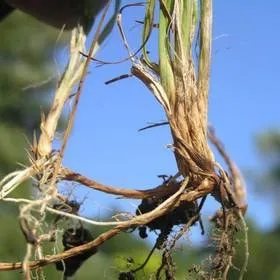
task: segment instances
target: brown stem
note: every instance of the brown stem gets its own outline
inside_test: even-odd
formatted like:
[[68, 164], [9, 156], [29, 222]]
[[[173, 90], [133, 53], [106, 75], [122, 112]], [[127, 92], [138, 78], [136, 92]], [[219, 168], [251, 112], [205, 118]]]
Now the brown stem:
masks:
[[76, 172], [74, 172], [64, 167], [61, 171], [61, 179], [68, 181], [74, 181], [90, 188], [107, 193], [115, 195], [119, 195], [126, 198], [142, 199], [150, 197], [159, 197], [167, 196], [176, 192], [180, 188], [180, 183], [171, 180], [170, 182], [163, 184], [151, 189], [143, 190], [136, 190], [110, 186], [102, 184], [94, 180], [92, 180]]
[[236, 165], [226, 152], [224, 147], [220, 140], [218, 138], [215, 133], [214, 128], [210, 127], [209, 129], [208, 136], [210, 140], [217, 149], [227, 165], [232, 179], [233, 186], [233, 190], [237, 204], [237, 205], [243, 212], [244, 215], [245, 213], [247, 208], [246, 195], [246, 189], [244, 181], [242, 176]]

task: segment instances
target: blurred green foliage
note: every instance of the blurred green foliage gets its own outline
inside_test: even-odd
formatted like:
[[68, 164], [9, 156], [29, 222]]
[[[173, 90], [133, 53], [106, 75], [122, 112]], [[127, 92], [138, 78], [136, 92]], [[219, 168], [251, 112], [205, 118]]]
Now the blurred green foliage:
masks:
[[39, 127], [40, 115], [40, 110], [46, 106], [46, 93], [49, 89], [54, 87], [56, 81], [54, 76], [55, 50], [60, 48], [63, 43], [65, 44], [65, 35], [59, 38], [59, 34], [56, 30], [38, 22], [21, 13], [15, 12], [0, 24], [0, 33], [1, 37], [0, 50], [0, 92], [1, 96], [0, 109], [0, 131], [2, 140], [0, 143], [0, 174], [4, 174], [15, 169], [16, 162], [24, 163], [26, 159], [26, 154], [23, 148], [27, 147], [27, 141], [26, 136], [30, 137], [35, 129]]
[[257, 144], [259, 148], [259, 151], [262, 157], [264, 172], [260, 181], [266, 187], [261, 189], [263, 191], [269, 187], [272, 192], [274, 196], [276, 191], [280, 195], [280, 187], [279, 189], [280, 183], [280, 130], [274, 129], [262, 134], [257, 136]]
[[[55, 69], [54, 56], [55, 50], [60, 48], [65, 44], [67, 35], [59, 37], [58, 31], [43, 24], [19, 12], [15, 12], [0, 24], [0, 35], [1, 39], [0, 48], [0, 133], [1, 137], [0, 146], [0, 178], [12, 171], [19, 169], [19, 163], [23, 164], [27, 163], [27, 155], [26, 151], [29, 147], [28, 141], [31, 141], [33, 133], [39, 126], [41, 110], [44, 110], [47, 106], [47, 95], [50, 89], [54, 88], [56, 81], [53, 75]], [[18, 211], [17, 206], [1, 202], [0, 207], [0, 222], [1, 226], [0, 237], [0, 261], [4, 262], [13, 261], [20, 261], [25, 253], [25, 241], [18, 224]], [[13, 271], [9, 272], [0, 272], [0, 279], [6, 280], [21, 279], [20, 271]], [[31, 192], [28, 183], [20, 187], [21, 188], [13, 193], [14, 196], [28, 196]]]

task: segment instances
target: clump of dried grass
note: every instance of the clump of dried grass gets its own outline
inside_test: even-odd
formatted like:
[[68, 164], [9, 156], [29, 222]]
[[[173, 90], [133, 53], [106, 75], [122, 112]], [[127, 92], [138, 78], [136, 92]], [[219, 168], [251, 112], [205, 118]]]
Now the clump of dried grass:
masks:
[[[179, 237], [197, 221], [207, 195], [213, 195], [221, 204], [223, 210], [219, 216], [222, 230], [221, 235], [228, 236], [230, 241], [233, 240], [227, 221], [231, 216], [226, 215], [232, 210], [246, 233], [243, 215], [246, 210], [245, 189], [239, 173], [212, 132], [210, 134], [211, 139], [227, 162], [230, 172], [229, 177], [216, 161], [208, 144], [208, 108], [209, 76], [211, 60], [212, 20], [212, 0], [205, 0], [198, 3], [194, 0], [173, 0], [159, 1], [159, 9], [156, 10], [156, 0], [151, 0], [146, 3], [146, 12], [143, 27], [142, 59], [137, 59], [136, 55], [131, 53], [122, 26], [120, 13], [118, 17], [118, 25], [124, 43], [129, 53], [129, 58], [132, 63], [131, 73], [140, 80], [150, 89], [165, 111], [173, 139], [172, 148], [174, 152], [180, 177], [174, 176], [159, 186], [149, 190], [135, 190], [119, 188], [104, 185], [63, 167], [62, 162], [65, 148], [74, 120], [76, 110], [89, 63], [97, 44], [101, 29], [100, 24], [88, 55], [81, 57], [79, 52], [84, 52], [85, 37], [80, 28], [73, 31], [70, 47], [70, 59], [56, 91], [52, 108], [46, 118], [42, 117], [40, 140], [34, 142], [32, 149], [33, 154], [30, 158], [32, 165], [24, 170], [9, 175], [1, 181], [0, 198], [7, 201], [23, 203], [20, 216], [23, 231], [27, 241], [27, 252], [24, 262], [12, 264], [0, 263], [0, 270], [6, 270], [23, 268], [27, 279], [30, 275], [30, 270], [66, 259], [97, 248], [107, 240], [124, 230], [131, 228], [147, 226], [151, 228], [160, 221], [160, 228], [164, 234], [163, 217], [170, 217], [168, 227], [169, 234], [175, 224], [185, 224], [182, 234], [173, 240], [172, 246], [165, 248], [162, 267], [173, 267], [171, 259], [171, 251]], [[150, 199], [154, 203], [150, 209], [131, 215], [120, 221], [97, 222], [88, 220], [78, 216], [77, 212], [71, 210], [71, 202], [57, 192], [57, 183], [62, 180], [75, 181], [99, 191], [129, 198]], [[115, 226], [93, 240], [56, 255], [45, 257], [41, 250], [41, 236], [38, 230], [43, 222], [46, 211], [62, 216], [99, 225]], [[58, 152], [52, 152], [52, 146], [57, 124], [62, 112], [63, 107], [78, 83], [78, 89], [61, 148]], [[11, 192], [30, 177], [36, 180], [40, 196], [37, 200], [15, 199], [8, 197]], [[158, 48], [159, 63], [150, 60], [147, 49], [149, 38], [154, 28], [154, 18], [157, 10], [159, 13]], [[173, 213], [183, 213], [179, 209], [187, 205], [188, 209], [187, 214], [192, 213], [189, 217], [179, 218], [173, 217]], [[33, 249], [38, 251], [39, 260], [30, 261]], [[69, 211], [54, 209], [57, 204], [68, 205]], [[222, 269], [226, 275], [230, 267], [230, 259]], [[247, 250], [244, 264], [241, 274], [246, 270]], [[198, 54], [197, 60], [193, 55], [195, 47]], [[53, 234], [43, 236], [52, 239]], [[167, 240], [168, 234], [165, 234], [163, 242]], [[198, 198], [203, 198], [199, 206]], [[226, 250], [227, 256], [232, 253]]]

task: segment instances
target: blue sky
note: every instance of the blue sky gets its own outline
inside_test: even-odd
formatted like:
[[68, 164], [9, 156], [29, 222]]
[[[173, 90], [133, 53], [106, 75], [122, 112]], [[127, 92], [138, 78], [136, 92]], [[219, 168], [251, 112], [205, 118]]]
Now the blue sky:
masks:
[[[279, 114], [279, 55], [280, 43], [278, 26], [280, 22], [280, 1], [269, 1], [269, 5], [262, 1], [228, 1], [216, 0], [214, 6], [213, 61], [211, 75], [211, 86], [209, 104], [209, 119], [229, 153], [242, 170], [257, 169], [261, 167], [261, 160], [257, 153], [254, 141], [255, 135], [270, 128], [279, 128], [280, 119]], [[117, 65], [110, 65], [97, 68], [92, 63], [81, 100], [74, 128], [69, 143], [64, 163], [70, 168], [106, 184], [134, 188], [147, 188], [160, 184], [157, 174], [175, 174], [176, 167], [172, 152], [165, 147], [171, 140], [168, 128], [162, 127], [140, 132], [136, 131], [150, 122], [156, 122], [165, 119], [164, 113], [152, 95], [136, 78], [131, 78], [106, 86], [104, 82], [118, 76], [129, 72], [130, 62]], [[102, 213], [109, 213], [115, 207], [133, 211], [137, 205], [136, 201], [117, 200], [113, 197], [79, 187], [75, 193], [81, 201], [86, 196], [83, 206], [86, 214], [100, 217]], [[259, 226], [265, 229], [270, 227], [273, 220], [267, 217], [272, 214], [272, 209], [266, 205], [268, 201], [253, 194], [251, 185], [249, 182], [249, 215], [258, 221]], [[118, 60], [126, 55], [116, 30], [105, 43], [98, 54], [99, 58], [107, 60]], [[124, 20], [128, 27], [127, 32], [131, 45], [136, 49], [139, 42], [139, 33], [142, 28], [133, 22], [143, 18], [143, 8], [134, 8], [132, 12], [125, 13]], [[207, 206], [205, 217], [214, 211], [212, 202]], [[257, 209], [262, 209], [261, 214]]]

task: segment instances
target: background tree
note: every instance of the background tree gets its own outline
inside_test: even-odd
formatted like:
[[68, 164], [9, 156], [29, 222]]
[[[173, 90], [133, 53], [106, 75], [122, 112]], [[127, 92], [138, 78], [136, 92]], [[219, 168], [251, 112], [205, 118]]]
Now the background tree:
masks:
[[[0, 59], [1, 63], [0, 70], [0, 132], [1, 136], [0, 147], [0, 171], [1, 177], [10, 172], [19, 168], [19, 163], [24, 165], [27, 161], [27, 150], [30, 146], [28, 141], [32, 141], [32, 137], [38, 128], [41, 117], [41, 112], [48, 104], [48, 94], [49, 90], [54, 88], [56, 82], [56, 78], [53, 74], [56, 70], [55, 57], [66, 41], [65, 35], [58, 39], [59, 32], [19, 12], [16, 12], [0, 24], [0, 34], [1, 38], [0, 51]], [[0, 232], [1, 245], [0, 248], [1, 261], [10, 261], [19, 259], [24, 256], [25, 246], [25, 240], [18, 226], [18, 222], [16, 218], [18, 214], [17, 208], [9, 204], [1, 202], [0, 209], [0, 221], [1, 225], [5, 225], [5, 231]], [[17, 279], [20, 277], [18, 272], [9, 272], [5, 273], [1, 272], [1, 279]], [[31, 191], [26, 183], [21, 189], [16, 191], [15, 195], [19, 196], [25, 195]]]

